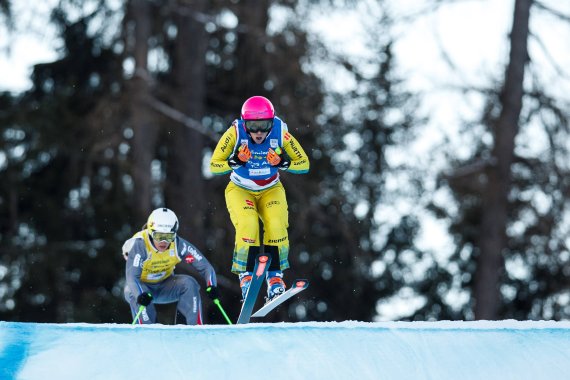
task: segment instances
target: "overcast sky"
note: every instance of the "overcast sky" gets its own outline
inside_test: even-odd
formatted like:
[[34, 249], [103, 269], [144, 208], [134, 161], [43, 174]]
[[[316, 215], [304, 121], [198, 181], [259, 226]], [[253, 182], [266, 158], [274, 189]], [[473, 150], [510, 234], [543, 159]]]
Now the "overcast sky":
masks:
[[[396, 24], [394, 34], [399, 37], [395, 47], [401, 69], [406, 75], [409, 85], [415, 89], [429, 90], [442, 85], [442, 79], [451, 85], [459, 81], [476, 85], [484, 78], [489, 78], [499, 73], [508, 53], [507, 37], [511, 26], [514, 0], [473, 0], [455, 2], [442, 6], [435, 12], [424, 13], [414, 21]], [[30, 6], [28, 2], [13, 1], [13, 9], [17, 22], [15, 33], [7, 33], [3, 25], [0, 30], [0, 90], [22, 91], [30, 87], [29, 77], [31, 65], [40, 62], [49, 62], [57, 57], [55, 50], [59, 44], [54, 39], [55, 31], [49, 27], [48, 10], [59, 0], [45, 0]], [[534, 38], [529, 45], [533, 60], [544, 64], [546, 82], [561, 87], [560, 94], [570, 94], [570, 72], [562, 82], [552, 61], [556, 61], [559, 69], [570, 67], [570, 51], [567, 47], [570, 40], [570, 27], [535, 9], [531, 19], [532, 32], [542, 40], [544, 48]], [[360, 1], [356, 12], [331, 12], [326, 18], [314, 19], [311, 30], [332, 43], [335, 49], [354, 55], [362, 54], [365, 49], [362, 45], [363, 25], [372, 19], [362, 17], [376, 11], [375, 0]], [[415, 15], [434, 0], [388, 0], [395, 17]], [[570, 14], [570, 1], [541, 0], [563, 13]], [[545, 48], [552, 58], [551, 62], [544, 52]]]
[[[445, 67], [434, 63], [443, 60], [439, 52], [442, 46], [461, 69], [467, 69], [469, 78], [481, 73], [496, 70], [497, 52], [505, 49], [505, 33], [509, 25], [512, 11], [513, 0], [475, 0], [444, 7], [436, 13], [422, 17], [417, 21], [401, 27], [396, 33], [402, 37], [396, 48], [402, 65], [409, 71], [410, 84], [419, 88], [428, 88], [433, 80], [450, 73]], [[58, 0], [46, 0], [31, 6], [26, 2], [17, 1], [13, 2], [17, 23], [15, 33], [7, 33], [4, 25], [0, 30], [0, 83], [0, 89], [18, 92], [28, 89], [31, 84], [29, 78], [31, 66], [36, 63], [51, 61], [57, 57], [55, 50], [58, 42], [54, 40], [55, 31], [49, 27], [49, 10]], [[313, 30], [333, 42], [340, 49], [351, 54], [360, 54], [362, 46], [357, 42], [362, 34], [362, 16], [356, 13], [348, 14], [344, 12], [333, 13], [315, 24]], [[399, 1], [392, 0], [396, 15], [410, 14], [422, 8], [426, 0], [405, 1], [405, 7], [401, 6]], [[359, 11], [368, 12], [374, 7], [373, 2], [363, 1]]]

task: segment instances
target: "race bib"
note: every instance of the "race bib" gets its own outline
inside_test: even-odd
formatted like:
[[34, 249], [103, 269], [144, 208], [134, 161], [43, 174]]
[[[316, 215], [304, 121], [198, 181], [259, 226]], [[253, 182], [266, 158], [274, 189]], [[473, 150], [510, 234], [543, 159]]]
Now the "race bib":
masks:
[[165, 276], [166, 272], [162, 272], [158, 273], [149, 273], [147, 277], [149, 281], [150, 280], [158, 280]]
[[262, 176], [270, 174], [270, 170], [272, 170], [268, 167], [264, 168], [256, 169], [249, 169], [249, 175], [252, 176]]

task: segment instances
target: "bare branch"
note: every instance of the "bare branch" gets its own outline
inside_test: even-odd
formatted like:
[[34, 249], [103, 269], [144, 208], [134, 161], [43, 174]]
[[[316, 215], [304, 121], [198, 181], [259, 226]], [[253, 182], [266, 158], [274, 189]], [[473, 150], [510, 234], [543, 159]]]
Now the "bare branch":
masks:
[[569, 22], [570, 22], [570, 15], [565, 14], [551, 8], [539, 1], [535, 0], [534, 3], [535, 6], [551, 14], [564, 21]]
[[559, 75], [565, 78], [570, 78], [570, 77], [556, 62], [542, 41], [537, 35], [531, 33], [531, 37], [537, 42], [541, 49], [544, 53], [547, 59], [553, 67], [557, 73]]
[[215, 142], [219, 141], [220, 136], [213, 131], [206, 128], [198, 121], [188, 116], [174, 108], [162, 102], [155, 98], [148, 99], [148, 103], [153, 109], [175, 121], [179, 122], [185, 126], [194, 130], [208, 137]]
[[494, 158], [482, 158], [461, 167], [453, 169], [452, 171], [448, 171], [442, 175], [446, 178], [455, 178], [474, 175], [484, 172], [488, 167], [497, 165], [497, 160]]
[[[461, 3], [472, 2], [475, 0], [432, 0], [432, 1], [414, 9], [407, 13], [404, 13], [400, 15], [395, 15], [397, 19], [402, 22], [415, 22], [418, 18], [426, 16], [428, 14], [432, 14], [438, 11], [440, 8], [450, 4], [457, 3]], [[486, 1], [484, 0], [478, 0], [481, 1]]]
[[446, 50], [443, 44], [443, 42], [439, 33], [437, 33], [437, 28], [436, 30], [435, 39], [437, 43], [439, 50], [443, 60], [449, 67], [453, 72], [458, 73], [459, 71], [457, 65], [456, 65], [451, 57]]
[[251, 25], [239, 24], [234, 27], [225, 25], [221, 22], [219, 16], [197, 11], [190, 7], [174, 3], [167, 7], [170, 12], [184, 16], [193, 18], [195, 21], [205, 25], [210, 24], [215, 25], [216, 29], [231, 30], [240, 33], [250, 33], [255, 34], [261, 38], [267, 39], [267, 34], [265, 29], [256, 27]]

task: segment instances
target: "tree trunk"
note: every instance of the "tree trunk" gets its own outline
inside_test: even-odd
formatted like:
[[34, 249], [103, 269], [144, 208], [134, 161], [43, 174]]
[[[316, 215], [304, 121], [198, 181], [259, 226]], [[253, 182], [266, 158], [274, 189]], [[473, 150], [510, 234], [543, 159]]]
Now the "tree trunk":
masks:
[[130, 83], [130, 106], [132, 126], [134, 132], [132, 149], [133, 155], [133, 171], [135, 216], [137, 221], [145, 221], [151, 210], [151, 195], [152, 189], [151, 164], [154, 157], [158, 133], [158, 128], [154, 119], [154, 114], [148, 105], [151, 90], [150, 77], [148, 70], [148, 42], [151, 32], [150, 8], [148, 0], [132, 0], [131, 5], [132, 16], [135, 24], [134, 47], [135, 73]]
[[[167, 182], [165, 191], [168, 204], [175, 208], [180, 220], [180, 234], [187, 238], [201, 248], [205, 247], [204, 218], [207, 206], [205, 191], [205, 180], [202, 174], [202, 166], [203, 152], [206, 140], [202, 134], [181, 124], [177, 124], [172, 127], [169, 146], [167, 166]], [[191, 2], [180, 1], [179, 8], [186, 10], [178, 14], [175, 18], [178, 30], [174, 50], [173, 65], [174, 89], [172, 100], [174, 107], [195, 120], [200, 121], [204, 115], [206, 91], [205, 59], [207, 43], [207, 36], [203, 23], [198, 21], [196, 16], [204, 12], [207, 2], [203, 0]]]
[[509, 61], [506, 72], [505, 81], [500, 100], [502, 109], [498, 119], [493, 124], [495, 141], [493, 152], [494, 161], [492, 166], [488, 171], [488, 180], [483, 196], [482, 224], [479, 247], [480, 251], [478, 260], [474, 286], [475, 310], [475, 318], [493, 320], [499, 318], [499, 309], [501, 300], [500, 291], [500, 278], [504, 269], [502, 252], [506, 247], [506, 229], [508, 221], [508, 196], [511, 185], [511, 166], [514, 158], [515, 138], [518, 132], [519, 120], [522, 106], [524, 71], [528, 59], [527, 44], [529, 29], [529, 19], [532, 0], [516, 0], [512, 31], [510, 37], [511, 47]]
[[235, 80], [234, 85], [236, 94], [244, 94], [244, 98], [242, 102], [248, 97], [256, 95], [268, 95], [269, 90], [264, 88], [264, 83], [271, 78], [267, 76], [269, 64], [269, 55], [266, 50], [268, 39], [266, 31], [269, 20], [268, 10], [270, 3], [266, 0], [245, 0], [240, 2], [238, 10], [238, 16], [242, 32], [238, 36], [238, 41], [236, 66], [236, 70], [239, 74]]

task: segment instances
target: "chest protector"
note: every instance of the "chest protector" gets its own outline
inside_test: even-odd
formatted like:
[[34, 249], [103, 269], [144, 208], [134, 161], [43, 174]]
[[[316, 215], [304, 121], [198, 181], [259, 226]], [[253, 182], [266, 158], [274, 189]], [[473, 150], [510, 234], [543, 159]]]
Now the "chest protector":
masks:
[[249, 188], [253, 190], [260, 190], [272, 186], [278, 181], [279, 173], [279, 169], [269, 164], [266, 158], [269, 148], [276, 149], [277, 147], [282, 148], [283, 144], [283, 136], [287, 129], [286, 124], [279, 118], [275, 116], [272, 128], [263, 143], [259, 144], [254, 143], [246, 131], [244, 121], [238, 119], [236, 125], [237, 139], [234, 153], [241, 145], [246, 144], [251, 152], [251, 158], [246, 164], [239, 168], [234, 170], [231, 176], [232, 181], [240, 186]]
[[162, 281], [172, 275], [174, 268], [181, 260], [178, 254], [176, 244], [176, 240], [171, 243], [168, 249], [163, 252], [160, 252], [153, 247], [147, 230], [139, 232], [139, 233], [144, 242], [148, 257], [143, 263], [141, 277], [141, 281], [149, 283], [157, 283]]

